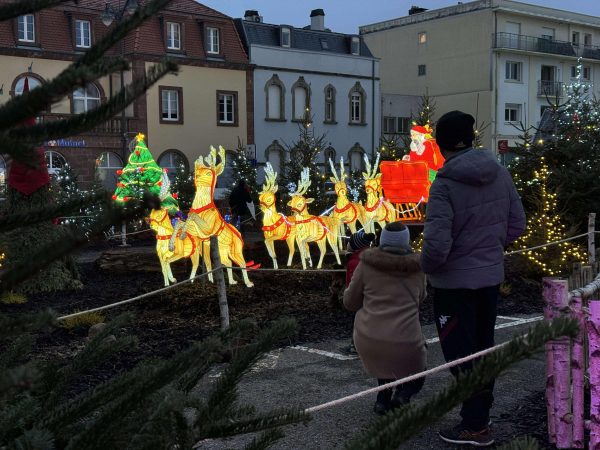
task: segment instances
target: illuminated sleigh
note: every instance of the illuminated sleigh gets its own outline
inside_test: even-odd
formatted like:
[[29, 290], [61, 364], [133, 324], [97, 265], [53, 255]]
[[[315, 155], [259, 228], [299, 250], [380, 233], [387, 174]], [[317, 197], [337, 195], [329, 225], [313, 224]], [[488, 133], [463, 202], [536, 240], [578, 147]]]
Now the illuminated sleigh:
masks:
[[429, 180], [429, 171], [427, 163], [423, 161], [383, 161], [380, 166], [381, 178], [381, 183], [384, 193], [385, 198], [396, 206], [397, 212], [397, 220], [409, 222], [420, 222], [424, 221], [425, 204], [427, 203], [431, 184]]

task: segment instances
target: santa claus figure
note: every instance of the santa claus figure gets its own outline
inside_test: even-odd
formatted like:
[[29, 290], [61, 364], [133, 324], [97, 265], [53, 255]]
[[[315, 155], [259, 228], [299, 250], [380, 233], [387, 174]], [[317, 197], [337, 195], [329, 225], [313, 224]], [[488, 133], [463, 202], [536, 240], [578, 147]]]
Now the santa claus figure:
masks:
[[402, 160], [409, 161], [423, 161], [427, 163], [429, 170], [429, 180], [433, 181], [437, 172], [443, 165], [444, 159], [436, 142], [432, 135], [432, 128], [427, 124], [423, 126], [416, 125], [411, 128], [411, 136], [410, 153], [404, 156]]

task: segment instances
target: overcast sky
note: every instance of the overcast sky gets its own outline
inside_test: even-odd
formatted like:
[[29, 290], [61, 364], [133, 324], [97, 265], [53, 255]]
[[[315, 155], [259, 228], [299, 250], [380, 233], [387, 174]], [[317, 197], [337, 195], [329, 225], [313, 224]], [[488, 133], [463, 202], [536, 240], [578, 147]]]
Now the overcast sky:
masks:
[[[298, 27], [306, 26], [311, 22], [309, 17], [311, 9], [322, 8], [325, 12], [325, 25], [333, 31], [352, 34], [357, 33], [359, 26], [405, 16], [412, 4], [426, 8], [435, 9], [456, 4], [458, 1], [444, 0], [297, 0], [200, 0], [201, 3], [235, 18], [243, 17], [245, 10], [250, 9], [258, 10], [260, 15], [264, 16], [264, 22], [276, 24], [287, 24]], [[528, 3], [592, 15], [600, 16], [600, 0], [529, 0], [523, 3]], [[462, 1], [467, 4], [467, 0]]]

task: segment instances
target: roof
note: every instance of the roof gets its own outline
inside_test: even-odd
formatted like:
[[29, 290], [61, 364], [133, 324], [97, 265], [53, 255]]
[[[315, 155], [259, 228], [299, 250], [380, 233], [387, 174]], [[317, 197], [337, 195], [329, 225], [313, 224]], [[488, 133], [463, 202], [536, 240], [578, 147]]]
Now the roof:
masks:
[[[236, 25], [243, 39], [245, 38], [247, 47], [253, 44], [265, 46], [281, 47], [280, 40], [280, 31], [281, 27], [286, 27], [290, 29], [291, 33], [291, 43], [290, 48], [317, 52], [343, 54], [351, 55], [351, 39], [357, 35], [337, 33], [329, 31], [320, 31], [305, 29], [295, 28], [291, 26], [268, 24], [248, 21], [241, 19], [236, 19]], [[360, 56], [372, 58], [373, 56], [365, 42], [361, 38], [360, 52]]]

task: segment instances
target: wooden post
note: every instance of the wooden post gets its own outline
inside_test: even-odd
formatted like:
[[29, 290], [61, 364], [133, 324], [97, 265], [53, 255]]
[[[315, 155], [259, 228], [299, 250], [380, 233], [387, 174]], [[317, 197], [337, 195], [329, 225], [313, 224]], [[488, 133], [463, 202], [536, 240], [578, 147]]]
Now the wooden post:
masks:
[[589, 450], [600, 450], [600, 300], [590, 300], [590, 316], [587, 322], [587, 327], [589, 342], [589, 356], [590, 366], [589, 370], [591, 398], [590, 411], [590, 437]]
[[122, 222], [121, 233], [121, 246], [124, 247], [128, 247], [129, 245], [127, 242], [126, 235], [127, 237], [126, 221], [124, 221]]
[[[554, 366], [553, 359], [553, 345], [550, 341], [545, 344], [546, 358], [546, 399], [547, 413], [548, 435], [549, 443], [554, 444], [556, 441], [556, 424], [554, 418], [554, 405], [555, 401], [554, 396], [554, 375], [553, 370]], [[551, 322], [554, 316], [550, 295], [550, 284], [545, 282], [552, 279], [550, 278], [544, 278], [543, 283], [544, 288], [543, 292], [543, 296], [545, 304], [544, 309], [544, 319], [549, 322]]]
[[[565, 337], [552, 341], [553, 355], [554, 399], [554, 416], [556, 436], [556, 445], [557, 449], [565, 449], [572, 448], [572, 441], [573, 427], [571, 401], [570, 339]], [[555, 318], [559, 313], [559, 311], [568, 306], [568, 281], [561, 279], [544, 278], [544, 293], [546, 298], [549, 299]]]
[[579, 327], [579, 332], [573, 341], [573, 345], [571, 359], [573, 394], [573, 440], [572, 444], [573, 448], [584, 448], [584, 413], [585, 365], [584, 348], [585, 322], [582, 307], [582, 299], [579, 295], [572, 298], [572, 305], [574, 316], [578, 323]]
[[590, 213], [588, 221], [588, 243], [589, 263], [592, 264], [596, 261], [595, 248], [595, 223], [596, 213]]
[[210, 254], [211, 256], [214, 280], [217, 288], [219, 308], [220, 308], [221, 329], [224, 330], [229, 327], [229, 314], [224, 273], [220, 258], [218, 240], [216, 236], [210, 236]]

